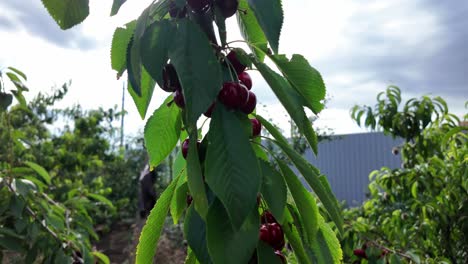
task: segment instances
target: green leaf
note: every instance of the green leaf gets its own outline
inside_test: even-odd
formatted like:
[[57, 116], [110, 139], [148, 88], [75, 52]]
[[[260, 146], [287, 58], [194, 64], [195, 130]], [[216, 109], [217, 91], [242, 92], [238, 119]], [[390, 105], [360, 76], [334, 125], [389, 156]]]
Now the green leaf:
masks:
[[47, 171], [41, 166], [33, 162], [26, 161], [23, 163], [32, 169], [43, 179], [45, 183], [50, 184], [51, 182], [50, 176], [49, 175]]
[[190, 246], [187, 250], [187, 256], [185, 260], [185, 264], [197, 264], [200, 262], [198, 262], [196, 257], [194, 253], [190, 248]]
[[248, 4], [253, 11], [256, 17], [258, 22], [266, 36], [274, 52], [278, 54], [279, 40], [283, 23], [283, 12], [282, 7], [281, 0], [248, 0]]
[[[171, 202], [170, 212], [173, 220], [175, 226], [178, 222], [183, 213], [186, 208], [187, 198], [187, 196], [189, 192], [188, 183], [185, 181], [181, 186], [176, 189], [175, 194]], [[181, 181], [181, 179], [178, 180]]]
[[220, 105], [214, 109], [208, 135], [209, 143], [206, 156], [205, 171], [206, 181], [211, 189], [222, 202], [227, 211], [234, 228], [239, 229], [256, 204], [256, 199], [261, 183], [261, 174], [256, 156], [250, 145], [249, 137], [242, 127], [242, 123], [233, 112], [226, 110], [224, 106]]
[[0, 248], [7, 249], [12, 251], [21, 252], [25, 252], [25, 250], [22, 245], [22, 240], [18, 239], [18, 238], [2, 235], [0, 235]]
[[104, 204], [109, 207], [109, 209], [115, 210], [115, 208], [112, 202], [105, 197], [101, 195], [93, 193], [88, 193], [87, 196], [91, 198]]
[[0, 111], [6, 111], [8, 107], [9, 106], [11, 105], [13, 100], [13, 96], [11, 94], [5, 93], [0, 92]]
[[418, 182], [416, 181], [412, 184], [411, 189], [411, 193], [413, 197], [413, 198], [417, 199], [418, 197]]
[[14, 181], [14, 185], [18, 193], [25, 197], [32, 191], [37, 191], [37, 187], [33, 182], [26, 179], [15, 179]]
[[[250, 43], [253, 47], [249, 45], [252, 51], [260, 61], [264, 60], [266, 50], [267, 50], [268, 41], [253, 12], [250, 8], [246, 0], [239, 0], [239, 10], [245, 10], [245, 12], [237, 12], [237, 19], [240, 30], [243, 37], [246, 41]], [[262, 50], [259, 50], [254, 47], [258, 47]]]
[[207, 264], [212, 263], [210, 257], [207, 246], [206, 235], [206, 225], [201, 217], [195, 210], [193, 206], [189, 206], [184, 223], [184, 234], [188, 244], [198, 260], [202, 263]]
[[188, 119], [192, 123], [196, 123], [200, 115], [206, 111], [215, 99], [222, 85], [222, 81], [221, 68], [208, 39], [196, 24], [188, 20], [184, 20], [179, 23], [174, 43], [178, 45], [172, 45], [169, 55], [171, 62], [175, 67], [182, 86]]
[[284, 222], [282, 226], [284, 233], [288, 240], [288, 241], [292, 248], [294, 253], [296, 256], [300, 264], [310, 264], [312, 263], [310, 259], [305, 251], [303, 243], [301, 239], [298, 231], [295, 225], [294, 226], [294, 221], [289, 211], [289, 210], [286, 209], [284, 215]]
[[274, 250], [271, 246], [267, 244], [260, 240], [258, 241], [257, 250], [257, 255], [258, 263], [261, 264], [280, 264], [282, 263], [279, 257], [275, 255]]
[[258, 241], [259, 219], [258, 211], [256, 207], [251, 210], [246, 220], [239, 230], [234, 230], [225, 209], [220, 201], [216, 199], [211, 206], [207, 218], [207, 240], [209, 253], [214, 263], [232, 264], [247, 263], [253, 254]]
[[176, 188], [175, 193], [171, 201], [170, 210], [174, 225], [178, 223], [179, 219], [182, 215], [182, 214], [186, 207], [186, 202], [187, 194], [189, 190], [187, 180], [187, 165], [185, 159], [180, 151], [179, 151], [177, 155], [173, 164], [173, 169], [172, 169], [174, 177], [179, 177]]
[[317, 154], [318, 149], [317, 148], [318, 141], [317, 136], [311, 125], [311, 122], [306, 115], [303, 108], [303, 100], [300, 96], [283, 77], [272, 70], [265, 64], [260, 62], [255, 62], [256, 66], [275, 94], [276, 96], [285, 108], [297, 126], [300, 132], [304, 135], [315, 154]]
[[286, 205], [287, 191], [286, 185], [284, 180], [281, 174], [273, 168], [265, 161], [262, 160], [259, 162], [262, 174], [262, 182], [261, 191], [262, 195], [266, 202], [269, 208], [277, 220], [282, 224], [284, 210]]
[[335, 223], [340, 233], [343, 234], [343, 220], [338, 203], [334, 195], [328, 187], [323, 185], [322, 181], [320, 179], [320, 172], [303, 158], [300, 154], [293, 150], [286, 140], [276, 128], [261, 116], [257, 116], [261, 123], [276, 140], [275, 142], [290, 159], [309, 184], [324, 206], [331, 218]]
[[96, 257], [99, 261], [99, 263], [108, 264], [110, 264], [110, 260], [109, 257], [102, 253], [98, 251], [93, 251], [92, 253], [94, 257]]
[[155, 85], [154, 81], [144, 68], [142, 70], [141, 91], [142, 95], [138, 96], [134, 90], [130, 82], [128, 84], [127, 89], [132, 97], [134, 101], [141, 118], [144, 119], [146, 115], [147, 110], [151, 100]]
[[18, 102], [23, 108], [27, 108], [27, 105], [26, 100], [23, 94], [22, 94], [21, 90], [15, 91], [16, 90], [12, 90], [11, 92], [14, 96]]
[[110, 16], [113, 16], [117, 14], [120, 8], [126, 1], [127, 0], [113, 0], [113, 4], [111, 10]]
[[176, 177], [166, 189], [160, 196], [151, 212], [147, 219], [146, 223], [142, 230], [137, 247], [136, 258], [136, 264], [147, 263], [152, 260], [155, 254], [157, 248], [157, 244], [168, 212], [171, 200], [174, 194], [175, 188], [177, 183], [177, 179]]
[[169, 103], [174, 99], [170, 95], [164, 102], [153, 114], [148, 120], [145, 126], [144, 133], [145, 145], [149, 155], [150, 160], [149, 162], [151, 166], [156, 167], [172, 152], [178, 141], [181, 130], [181, 117], [180, 110], [175, 103]]
[[89, 14], [89, 0], [42, 0], [43, 4], [49, 13], [59, 26], [62, 30], [68, 29], [82, 22]]
[[325, 98], [326, 90], [324, 82], [319, 72], [309, 64], [307, 60], [301, 55], [295, 53], [289, 61], [285, 55], [274, 55], [270, 56], [284, 76], [304, 99], [304, 105], [312, 110], [316, 115], [324, 108], [324, 104], [322, 102]]
[[171, 46], [174, 45], [175, 29], [176, 31], [175, 25], [168, 20], [163, 20], [161, 21], [156, 21], [148, 27], [142, 37], [141, 42], [140, 55], [144, 66], [153, 79], [162, 87], [163, 86], [162, 71], [168, 60], [168, 52]]
[[335, 233], [327, 223], [325, 223], [323, 217], [319, 215], [319, 226], [320, 226], [319, 230], [316, 234], [315, 242], [312, 248], [314, 254], [317, 258], [318, 263], [342, 263], [343, 255], [340, 244], [340, 242], [337, 238]]
[[189, 147], [187, 157], [187, 172], [188, 184], [190, 192], [193, 198], [195, 204], [195, 208], [200, 215], [205, 219], [208, 212], [208, 199], [206, 194], [205, 183], [203, 177], [202, 170], [198, 153], [198, 146], [197, 142], [198, 138], [198, 130], [192, 125], [188, 127], [189, 131]]
[[8, 67], [7, 69], [8, 69], [16, 74], [21, 76], [24, 80], [27, 80], [27, 76], [21, 71], [16, 68], [12, 67]]
[[125, 27], [118, 27], [114, 32], [112, 39], [110, 55], [111, 55], [111, 65], [112, 69], [117, 71], [117, 80], [121, 77], [127, 66], [126, 56], [128, 47], [134, 33], [136, 25], [136, 20], [133, 20], [125, 25]]
[[279, 160], [278, 164], [283, 174], [292, 196], [296, 205], [302, 221], [306, 234], [306, 242], [311, 243], [314, 239], [319, 228], [318, 221], [318, 217], [319, 213], [317, 205], [315, 200], [311, 193], [306, 190], [302, 183], [297, 177], [287, 164]]

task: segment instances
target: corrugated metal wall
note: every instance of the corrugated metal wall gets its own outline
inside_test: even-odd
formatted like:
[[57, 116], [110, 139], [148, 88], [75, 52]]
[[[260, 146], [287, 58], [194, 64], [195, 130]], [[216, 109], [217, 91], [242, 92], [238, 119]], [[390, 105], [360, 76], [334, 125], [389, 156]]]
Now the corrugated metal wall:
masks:
[[310, 150], [306, 151], [305, 155], [308, 160], [319, 169], [323, 174], [327, 176], [331, 186], [336, 196], [339, 201], [345, 200], [349, 206], [354, 206], [359, 205], [365, 200], [369, 182], [368, 177], [371, 172], [384, 166], [392, 168], [398, 168], [401, 164], [400, 154], [396, 156], [392, 154], [392, 147], [402, 144], [403, 140], [399, 139], [394, 139], [390, 136], [386, 136], [382, 133], [378, 132], [376, 133], [368, 133], [333, 136], [333, 140], [320, 142], [318, 148], [318, 157], [316, 158]]

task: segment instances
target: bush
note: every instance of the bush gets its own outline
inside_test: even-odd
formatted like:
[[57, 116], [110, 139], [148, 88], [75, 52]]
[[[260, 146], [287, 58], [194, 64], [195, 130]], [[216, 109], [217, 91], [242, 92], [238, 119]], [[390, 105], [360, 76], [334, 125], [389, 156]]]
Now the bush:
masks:
[[[352, 253], [354, 249], [365, 248], [369, 260], [385, 259], [397, 262], [397, 258], [406, 261], [422, 260], [428, 263], [463, 263], [468, 257], [468, 229], [468, 166], [466, 158], [468, 154], [468, 144], [467, 127], [462, 127], [457, 117], [449, 113], [446, 103], [440, 97], [432, 98], [410, 99], [400, 112], [400, 90], [395, 87], [389, 87], [386, 92], [379, 95], [377, 106], [373, 109], [366, 107], [354, 107], [352, 115], [359, 124], [360, 119], [365, 117], [365, 126], [381, 129], [386, 133], [404, 138], [406, 142], [394, 150], [394, 155], [401, 151], [402, 159], [402, 168], [393, 170], [385, 168], [375, 171], [370, 175], [371, 182], [369, 186], [370, 198], [359, 208], [344, 210], [347, 232], [342, 242], [346, 257], [350, 261], [360, 259]], [[389, 252], [384, 258], [382, 252]]]

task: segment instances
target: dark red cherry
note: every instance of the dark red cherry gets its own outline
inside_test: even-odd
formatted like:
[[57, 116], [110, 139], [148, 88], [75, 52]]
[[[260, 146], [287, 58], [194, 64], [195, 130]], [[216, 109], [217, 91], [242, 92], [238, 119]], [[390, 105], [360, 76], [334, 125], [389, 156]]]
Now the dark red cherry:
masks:
[[270, 244], [271, 243], [270, 238], [270, 233], [269, 229], [267, 225], [263, 225], [260, 227], [259, 234], [259, 239], [268, 244]]
[[284, 235], [283, 231], [281, 227], [278, 223], [273, 223], [271, 224], [267, 224], [268, 226], [270, 238], [271, 246], [277, 250], [281, 250], [284, 246], [285, 244]]
[[252, 86], [252, 80], [250, 76], [247, 72], [244, 71], [238, 75], [239, 80], [246, 86], [248, 90], [251, 90]]
[[244, 65], [238, 60], [236, 52], [233, 49], [227, 56], [227, 58], [229, 62], [234, 68], [236, 72], [238, 75], [242, 73], [246, 68], [246, 65]]
[[162, 89], [167, 92], [174, 92], [179, 89], [181, 89], [181, 86], [178, 77], [175, 67], [171, 64], [167, 64], [163, 69], [163, 85]]
[[183, 94], [181, 89], [177, 89], [179, 90], [176, 90], [174, 97], [174, 101], [178, 107], [183, 108], [185, 107], [185, 102]]
[[257, 119], [250, 119], [252, 124], [252, 136], [255, 137], [259, 136], [261, 134], [261, 130], [262, 126], [260, 121]]
[[213, 102], [208, 109], [204, 114], [206, 117], [211, 117], [215, 106], [215, 103]]
[[262, 224], [269, 223], [277, 223], [277, 221], [270, 211], [265, 211], [261, 216], [261, 222]]
[[193, 11], [198, 13], [203, 11], [213, 2], [210, 0], [187, 0], [188, 5], [190, 6]]
[[223, 16], [226, 18], [233, 16], [237, 11], [239, 3], [239, 1], [237, 0], [215, 0], [215, 3], [219, 8]]
[[171, 0], [169, 4], [169, 13], [172, 18], [183, 18], [185, 17], [187, 12], [186, 6], [185, 5], [182, 9], [177, 7], [175, 0]]
[[[182, 151], [182, 154], [184, 158], [186, 158], [188, 154], [189, 144], [189, 138], [188, 138], [184, 140], [181, 147]], [[200, 147], [201, 143], [200, 141], [197, 141], [197, 150]]]
[[246, 113], [244, 114], [249, 114], [253, 112], [256, 106], [257, 102], [255, 94], [251, 91], [249, 91], [248, 94], [249, 94], [247, 102], [240, 108], [242, 112]]
[[247, 102], [248, 96], [248, 91], [246, 87], [245, 86], [235, 82], [228, 82], [224, 83], [222, 88], [219, 94], [218, 93], [218, 98], [226, 107], [231, 108], [238, 108], [242, 106]]
[[182, 154], [184, 158], [186, 158], [188, 153], [189, 144], [189, 140], [188, 138], [184, 140], [182, 144]]
[[190, 206], [193, 200], [193, 197], [191, 195], [187, 195], [186, 200], [187, 206]]
[[358, 257], [367, 259], [367, 257], [366, 253], [364, 249], [355, 249], [353, 252], [354, 255]]

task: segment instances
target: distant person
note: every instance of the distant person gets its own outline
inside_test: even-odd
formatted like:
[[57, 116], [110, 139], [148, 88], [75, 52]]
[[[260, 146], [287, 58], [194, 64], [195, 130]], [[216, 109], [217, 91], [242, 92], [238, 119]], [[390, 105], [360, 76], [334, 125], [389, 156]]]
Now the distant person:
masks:
[[149, 166], [147, 162], [145, 162], [145, 166], [140, 174], [139, 181], [139, 189], [138, 198], [139, 206], [138, 204], [139, 214], [142, 219], [147, 217], [154, 206], [156, 202], [157, 198], [155, 187], [155, 183], [157, 175], [156, 170], [150, 171]]

